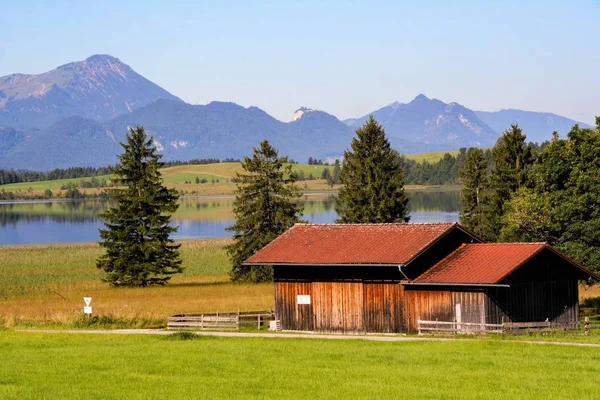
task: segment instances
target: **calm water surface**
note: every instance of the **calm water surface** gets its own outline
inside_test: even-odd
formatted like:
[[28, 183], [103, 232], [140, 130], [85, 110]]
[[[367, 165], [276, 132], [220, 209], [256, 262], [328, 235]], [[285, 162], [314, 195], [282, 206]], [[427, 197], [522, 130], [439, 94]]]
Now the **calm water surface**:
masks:
[[[81, 201], [32, 201], [0, 203], [0, 245], [78, 242], [93, 242], [99, 239], [98, 229], [103, 228], [103, 223], [96, 216], [108, 207], [109, 203], [98, 200], [85, 200]], [[177, 239], [198, 238], [212, 238], [229, 237], [230, 233], [224, 230], [234, 222], [232, 197], [185, 197], [180, 200], [180, 207], [173, 217], [174, 223], [179, 227], [178, 231], [173, 237]], [[409, 191], [411, 222], [458, 222], [459, 191]], [[313, 223], [332, 223], [337, 217], [334, 207], [334, 195], [305, 195], [301, 201], [304, 205], [304, 219]]]

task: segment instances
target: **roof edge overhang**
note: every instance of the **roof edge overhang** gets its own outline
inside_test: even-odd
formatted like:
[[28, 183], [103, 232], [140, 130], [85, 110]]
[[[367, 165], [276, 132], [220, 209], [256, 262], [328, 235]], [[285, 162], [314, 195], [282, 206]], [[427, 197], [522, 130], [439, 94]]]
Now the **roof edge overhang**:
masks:
[[265, 262], [253, 263], [243, 262], [242, 265], [249, 266], [286, 266], [309, 267], [390, 267], [397, 268], [405, 265], [402, 263], [312, 263], [308, 264], [302, 263], [297, 263]]
[[490, 283], [452, 283], [430, 282], [400, 282], [400, 285], [409, 286], [434, 286], [457, 287], [491, 287], [510, 288], [510, 285], [506, 284]]

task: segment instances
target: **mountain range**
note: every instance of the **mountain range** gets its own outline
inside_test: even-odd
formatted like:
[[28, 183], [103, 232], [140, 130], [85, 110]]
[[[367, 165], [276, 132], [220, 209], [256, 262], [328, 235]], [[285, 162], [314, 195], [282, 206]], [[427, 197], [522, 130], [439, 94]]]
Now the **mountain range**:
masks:
[[206, 105], [188, 104], [140, 75], [116, 58], [106, 55], [95, 55], [83, 61], [66, 64], [48, 72], [37, 75], [14, 74], [0, 78], [0, 168], [43, 170], [76, 166], [99, 166], [115, 164], [121, 149], [119, 142], [123, 140], [129, 126], [141, 125], [153, 136], [157, 147], [167, 160], [185, 160], [195, 158], [243, 158], [263, 139], [269, 139], [281, 153], [302, 162], [309, 157], [327, 158], [340, 156], [349, 146], [355, 131], [371, 114], [383, 125], [392, 145], [404, 154], [428, 151], [440, 151], [472, 146], [491, 147], [502, 131], [515, 122], [521, 125], [530, 140], [541, 142], [550, 138], [554, 130], [564, 133], [577, 122], [557, 115], [516, 110], [504, 110], [496, 112], [473, 111], [457, 103], [447, 103], [420, 95], [407, 104], [395, 102], [359, 118], [342, 121], [325, 112], [303, 107], [295, 111], [291, 122], [279, 121], [257, 107], [243, 107], [233, 103], [213, 102]]

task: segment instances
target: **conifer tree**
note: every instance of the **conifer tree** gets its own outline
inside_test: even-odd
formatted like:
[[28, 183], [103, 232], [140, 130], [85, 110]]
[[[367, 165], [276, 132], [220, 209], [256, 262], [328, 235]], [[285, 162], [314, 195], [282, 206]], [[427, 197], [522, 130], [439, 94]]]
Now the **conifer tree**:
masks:
[[176, 191], [167, 189], [162, 183], [162, 179], [159, 169], [163, 165], [152, 138], [147, 136], [143, 128], [138, 126], [134, 129], [130, 128], [125, 143], [120, 143], [125, 152], [119, 156], [120, 164], [115, 168], [113, 182], [117, 188], [108, 190], [109, 197], [117, 203], [99, 216], [105, 220], [106, 229], [100, 230], [100, 245], [106, 249], [106, 253], [97, 260], [97, 267], [106, 273], [103, 280], [117, 286], [140, 286], [159, 285], [167, 283], [172, 274], [183, 272], [178, 248], [168, 236], [178, 229], [170, 226], [170, 213], [175, 212], [178, 206], [178, 195]]
[[460, 179], [462, 184], [461, 199], [460, 221], [466, 228], [481, 236], [487, 236], [489, 227], [487, 223], [485, 209], [486, 203], [485, 198], [488, 194], [489, 187], [488, 166], [484, 153], [481, 149], [473, 148], [469, 148], [466, 154], [464, 165], [459, 171]]
[[497, 240], [501, 227], [501, 221], [505, 205], [519, 188], [524, 187], [527, 182], [529, 172], [533, 163], [534, 158], [531, 145], [526, 144], [526, 137], [518, 126], [513, 124], [510, 129], [505, 131], [492, 150], [492, 154], [494, 165], [490, 178], [491, 190], [485, 209], [485, 217], [488, 227], [484, 236], [486, 240], [493, 241]]
[[340, 182], [341, 167], [338, 159], [335, 160], [335, 161], [333, 173], [332, 174], [328, 181], [329, 186], [333, 187], [335, 184], [339, 184]]
[[295, 185], [296, 177], [290, 164], [286, 165], [288, 157], [279, 157], [277, 150], [270, 145], [265, 139], [254, 151], [252, 157], [246, 157], [242, 163], [244, 172], [236, 174], [237, 189], [234, 204], [234, 211], [237, 222], [227, 230], [234, 232], [234, 243], [226, 248], [232, 263], [231, 277], [233, 281], [242, 282], [260, 282], [271, 281], [273, 277], [272, 266], [249, 266], [241, 265], [244, 261], [271, 241], [299, 221], [302, 214], [302, 205], [292, 202], [302, 194]]
[[404, 189], [404, 177], [401, 157], [395, 150], [391, 149], [390, 144], [381, 125], [371, 116], [367, 122], [356, 131], [357, 135], [351, 142], [351, 150], [344, 152], [344, 159], [340, 175], [340, 179], [343, 186], [340, 190], [336, 202], [336, 210], [340, 217], [337, 222], [344, 223], [382, 223], [407, 222], [409, 218], [407, 205], [408, 199]]

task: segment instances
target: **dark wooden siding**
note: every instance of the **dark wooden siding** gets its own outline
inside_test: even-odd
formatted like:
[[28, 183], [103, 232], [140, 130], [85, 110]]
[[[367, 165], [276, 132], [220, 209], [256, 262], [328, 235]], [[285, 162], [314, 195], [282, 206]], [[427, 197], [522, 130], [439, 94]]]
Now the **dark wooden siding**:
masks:
[[488, 304], [488, 322], [493, 323], [501, 323], [503, 318], [507, 322], [539, 322], [547, 320], [554, 322], [575, 322], [579, 320], [578, 294], [578, 280], [566, 280], [564, 281], [536, 282], [513, 283], [510, 288], [493, 288], [487, 290]]

